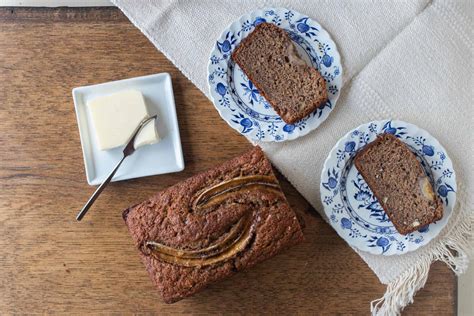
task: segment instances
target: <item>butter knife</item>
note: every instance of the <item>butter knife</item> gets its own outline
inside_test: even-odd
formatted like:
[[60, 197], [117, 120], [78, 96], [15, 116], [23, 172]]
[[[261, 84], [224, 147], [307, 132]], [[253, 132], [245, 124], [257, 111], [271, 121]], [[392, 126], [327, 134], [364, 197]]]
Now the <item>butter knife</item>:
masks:
[[125, 159], [127, 157], [133, 154], [136, 150], [134, 143], [137, 136], [143, 127], [151, 120], [156, 119], [157, 115], [152, 116], [144, 118], [134, 131], [131, 136], [128, 142], [123, 151], [123, 156], [119, 162], [118, 162], [104, 182], [98, 187], [78, 214], [77, 213], [76, 220], [81, 221], [84, 216], [92, 205], [112, 179], [115, 174]]

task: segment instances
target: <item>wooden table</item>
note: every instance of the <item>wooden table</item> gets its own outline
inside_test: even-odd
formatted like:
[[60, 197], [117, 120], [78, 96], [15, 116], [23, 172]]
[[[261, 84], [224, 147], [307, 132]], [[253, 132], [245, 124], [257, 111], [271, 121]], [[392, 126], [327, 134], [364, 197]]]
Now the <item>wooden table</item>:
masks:
[[[304, 217], [306, 242], [250, 270], [215, 285], [193, 297], [171, 305], [163, 304], [154, 289], [141, 263], [120, 215], [122, 209], [151, 195], [155, 192], [237, 155], [252, 146], [221, 120], [210, 101], [190, 82], [115, 8], [65, 9], [24, 9], [2, 8], [0, 15], [0, 314], [27, 313], [65, 314], [193, 313], [200, 314], [244, 313], [353, 314], [369, 315], [369, 302], [383, 294], [385, 288], [367, 266], [283, 178], [283, 186], [293, 208]], [[150, 74], [169, 71], [173, 81], [186, 167], [181, 173], [156, 176], [110, 184], [83, 222], [75, 222], [75, 215], [94, 189], [86, 183], [80, 142], [71, 93], [73, 87]], [[405, 310], [407, 315], [453, 315], [456, 303], [456, 278], [444, 264], [434, 264], [426, 287], [417, 294], [414, 304]]]

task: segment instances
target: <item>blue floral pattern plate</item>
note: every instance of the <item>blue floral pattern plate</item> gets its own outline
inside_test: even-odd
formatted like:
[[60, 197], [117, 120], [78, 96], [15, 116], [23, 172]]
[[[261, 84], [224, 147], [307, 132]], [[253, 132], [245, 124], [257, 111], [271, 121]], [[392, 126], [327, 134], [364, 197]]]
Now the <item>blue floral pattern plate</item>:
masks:
[[[295, 11], [283, 8], [269, 8], [255, 11], [241, 17], [227, 28], [218, 39], [211, 53], [208, 68], [208, 81], [212, 100], [221, 117], [233, 128], [252, 140], [267, 141], [281, 141], [290, 140], [306, 134], [320, 125], [328, 116], [334, 107], [339, 96], [342, 85], [342, 68], [339, 54], [335, 45], [330, 36], [319, 24], [308, 17]], [[294, 43], [298, 52], [307, 63], [318, 69], [326, 81], [327, 85], [329, 98], [326, 104], [295, 124], [286, 124], [277, 114], [239, 67], [234, 62], [231, 57], [232, 52], [246, 36], [254, 30], [257, 25], [264, 22], [272, 23], [287, 31]]]
[[[435, 138], [425, 131], [412, 124], [401, 121], [389, 120], [371, 122], [360, 126], [351, 131], [339, 140], [326, 159], [322, 172], [320, 186], [322, 203], [330, 223], [340, 236], [352, 246], [369, 253], [383, 255], [398, 255], [413, 251], [426, 244], [437, 235], [447, 223], [455, 205], [457, 187], [455, 174], [452, 163], [445, 150]], [[353, 160], [357, 152], [377, 137], [380, 133], [391, 133], [407, 144], [420, 162], [433, 184], [436, 192], [443, 202], [444, 206], [444, 215], [442, 219], [407, 235], [402, 235], [398, 233], [366, 183], [354, 165]]]

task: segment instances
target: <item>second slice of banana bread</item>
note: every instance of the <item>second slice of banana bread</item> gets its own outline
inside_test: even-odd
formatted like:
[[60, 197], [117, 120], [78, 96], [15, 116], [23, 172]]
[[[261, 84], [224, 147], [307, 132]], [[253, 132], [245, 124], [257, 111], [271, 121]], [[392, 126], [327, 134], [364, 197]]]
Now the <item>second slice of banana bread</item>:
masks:
[[398, 232], [405, 235], [442, 218], [443, 214], [443, 204], [441, 200], [435, 193], [428, 177], [416, 157], [410, 150], [407, 145], [391, 134], [381, 134], [377, 139], [370, 143], [357, 154], [354, 160], [354, 164], [376, 197]]

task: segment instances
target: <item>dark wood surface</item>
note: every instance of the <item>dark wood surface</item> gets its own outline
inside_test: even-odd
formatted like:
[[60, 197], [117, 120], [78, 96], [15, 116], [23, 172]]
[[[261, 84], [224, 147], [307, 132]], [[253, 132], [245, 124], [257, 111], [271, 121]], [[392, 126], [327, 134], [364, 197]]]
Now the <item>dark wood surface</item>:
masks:
[[[368, 315], [370, 301], [381, 296], [385, 288], [358, 255], [348, 247], [295, 190], [283, 179], [283, 187], [293, 208], [304, 217], [306, 242], [254, 268], [215, 285], [193, 297], [171, 305], [163, 304], [151, 284], [120, 216], [121, 210], [148, 197], [157, 191], [235, 156], [252, 146], [221, 120], [210, 101], [190, 82], [115, 8], [64, 9], [24, 9], [2, 8], [0, 15], [0, 314], [23, 314], [35, 312], [44, 314], [67, 313], [81, 314], [180, 313], [192, 314], [255, 313]], [[86, 183], [80, 142], [71, 93], [73, 87], [168, 71], [173, 81], [186, 167], [181, 173], [156, 176], [110, 184], [83, 222], [75, 222], [75, 215], [94, 189]], [[406, 315], [454, 315], [456, 282], [454, 275], [444, 264], [433, 264], [427, 286], [416, 295], [415, 303], [404, 311]]]

